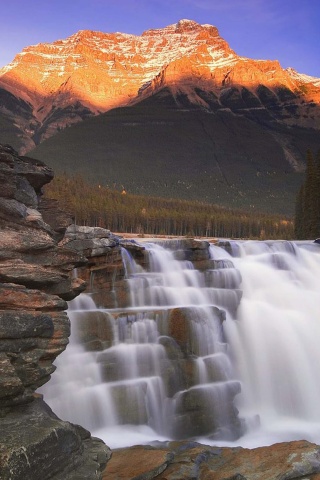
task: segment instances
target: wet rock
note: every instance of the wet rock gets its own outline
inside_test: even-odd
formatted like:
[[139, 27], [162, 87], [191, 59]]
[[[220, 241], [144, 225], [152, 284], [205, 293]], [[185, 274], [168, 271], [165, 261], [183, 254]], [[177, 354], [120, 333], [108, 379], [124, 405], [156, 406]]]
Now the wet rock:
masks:
[[227, 268], [223, 267], [224, 268], [209, 269], [204, 272], [205, 282], [207, 287], [212, 288], [217, 288], [238, 289], [240, 287], [242, 280], [240, 272], [236, 269], [231, 267]]
[[173, 430], [173, 436], [176, 438], [188, 438], [196, 436], [207, 436], [219, 432], [221, 440], [222, 429], [228, 432], [228, 436], [232, 436], [234, 440], [240, 436], [241, 423], [238, 418], [238, 413], [233, 404], [234, 398], [240, 391], [240, 386], [239, 382], [222, 382], [201, 386], [197, 386], [177, 394], [176, 399], [177, 404], [176, 411], [175, 424]]
[[[116, 385], [112, 388], [112, 395], [115, 399], [116, 413], [120, 424], [145, 425], [148, 421], [148, 414], [146, 400], [147, 384], [144, 380], [130, 384]], [[129, 404], [131, 408], [127, 408]]]
[[141, 266], [143, 268], [147, 268], [147, 267], [149, 263], [149, 258], [148, 253], [144, 246], [135, 242], [134, 240], [122, 239], [120, 242], [121, 247], [128, 251], [137, 264]]
[[85, 349], [91, 351], [103, 350], [111, 346], [114, 340], [114, 334], [113, 323], [114, 321], [111, 315], [105, 312], [95, 311], [84, 311], [75, 313], [69, 312], [76, 319], [77, 327], [75, 334], [76, 341], [84, 346]]
[[227, 240], [220, 240], [215, 244], [218, 246], [226, 250], [227, 253], [233, 257], [240, 257], [240, 248], [238, 243]]
[[231, 260], [226, 259], [216, 259], [218, 260], [212, 259], [207, 259], [209, 260], [204, 260], [198, 261], [194, 264], [195, 268], [196, 268], [201, 271], [205, 271], [211, 269], [217, 269], [234, 268], [234, 265]]
[[[117, 450], [113, 453], [113, 457], [103, 475], [103, 480], [108, 480], [112, 478], [114, 480], [121, 480], [136, 479], [145, 480], [155, 478], [167, 468], [172, 457], [170, 450], [162, 449], [156, 449], [152, 447], [144, 446], [134, 446], [130, 450], [124, 449]], [[129, 453], [129, 457], [125, 456]]]
[[86, 263], [84, 263], [77, 268], [77, 276], [88, 284], [85, 292], [89, 292], [96, 304], [101, 307], [111, 308], [118, 307], [127, 307], [129, 304], [129, 291], [125, 279], [125, 268], [122, 260], [120, 244], [120, 238], [112, 234], [109, 230], [97, 227], [91, 227], [70, 225], [67, 230], [64, 239], [60, 242], [60, 246], [87, 259]]
[[218, 382], [225, 381], [229, 378], [230, 368], [228, 362], [228, 357], [222, 353], [219, 353], [214, 356], [203, 358], [203, 362], [206, 368], [207, 379], [209, 383], [214, 382]]
[[[206, 338], [206, 329], [210, 329], [215, 330], [215, 324], [207, 321], [208, 317], [208, 313], [205, 309], [193, 307], [185, 307], [171, 309], [168, 320], [168, 334], [176, 341], [184, 355], [194, 355], [198, 356], [207, 354], [206, 349], [206, 342], [199, 339], [199, 335], [203, 336], [204, 341]], [[210, 312], [216, 319], [218, 324], [222, 322], [225, 317], [225, 313], [216, 307], [211, 307]]]
[[194, 442], [168, 442], [152, 446], [139, 446], [115, 450], [112, 457], [103, 474], [103, 479], [124, 480], [150, 480], [154, 478], [158, 480], [285, 480], [293, 479], [300, 480], [320, 480], [320, 446], [302, 440], [294, 442], [281, 443], [270, 446], [252, 449], [245, 449], [240, 447], [230, 448], [224, 448], [205, 445]]
[[161, 368], [161, 374], [167, 396], [171, 398], [178, 392], [194, 385], [195, 379], [194, 359], [187, 359], [185, 357], [176, 341], [171, 337], [161, 336], [159, 342], [165, 349], [167, 361], [162, 363]]
[[[197, 240], [192, 238], [188, 238], [175, 241], [169, 241], [168, 244], [175, 248], [174, 255], [177, 260], [184, 260], [191, 261], [194, 265], [197, 269], [197, 262], [203, 262], [210, 259], [210, 253], [209, 249], [210, 245], [209, 242], [205, 241]], [[173, 242], [175, 242], [175, 246]]]

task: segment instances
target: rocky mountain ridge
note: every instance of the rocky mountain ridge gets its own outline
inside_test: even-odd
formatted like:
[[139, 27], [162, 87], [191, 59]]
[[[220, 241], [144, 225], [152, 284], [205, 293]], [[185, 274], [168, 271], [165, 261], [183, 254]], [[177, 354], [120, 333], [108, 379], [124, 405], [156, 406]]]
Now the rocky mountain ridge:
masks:
[[[132, 105], [153, 95], [165, 88], [169, 89], [177, 105], [186, 108], [180, 100], [181, 95], [188, 99], [188, 108], [192, 105], [210, 112], [225, 108], [248, 110], [267, 109], [275, 103], [285, 109], [280, 118], [281, 122], [315, 128], [319, 123], [319, 113], [312, 107], [320, 101], [319, 79], [299, 74], [292, 69], [283, 70], [278, 61], [254, 60], [238, 56], [220, 35], [216, 27], [209, 25], [201, 25], [191, 20], [180, 20], [179, 22], [161, 29], [149, 30], [138, 36], [119, 33], [106, 33], [82, 30], [64, 40], [27, 47], [8, 65], [0, 70], [0, 111], [4, 124], [3, 135], [7, 135], [8, 128], [20, 137], [17, 147], [23, 152], [30, 150], [37, 144], [69, 125], [119, 106]], [[277, 122], [279, 116], [274, 112]]]

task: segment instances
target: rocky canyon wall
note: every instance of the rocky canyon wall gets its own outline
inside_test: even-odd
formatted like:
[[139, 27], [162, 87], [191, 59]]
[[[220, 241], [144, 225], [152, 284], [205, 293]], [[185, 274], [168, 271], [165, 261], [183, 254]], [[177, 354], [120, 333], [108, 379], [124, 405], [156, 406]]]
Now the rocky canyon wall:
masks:
[[0, 479], [5, 480], [48, 478], [57, 479], [99, 479], [101, 468], [106, 464], [110, 450], [99, 440], [91, 438], [90, 433], [79, 427], [58, 419], [40, 397], [34, 394], [35, 390], [49, 380], [54, 369], [53, 361], [67, 347], [71, 324], [66, 313], [67, 303], [85, 288], [85, 282], [72, 278], [71, 273], [74, 267], [85, 264], [87, 259], [58, 244], [71, 218], [59, 211], [55, 202], [41, 201], [41, 188], [53, 178], [53, 172], [42, 162], [19, 156], [11, 147], [0, 144], [0, 381]]

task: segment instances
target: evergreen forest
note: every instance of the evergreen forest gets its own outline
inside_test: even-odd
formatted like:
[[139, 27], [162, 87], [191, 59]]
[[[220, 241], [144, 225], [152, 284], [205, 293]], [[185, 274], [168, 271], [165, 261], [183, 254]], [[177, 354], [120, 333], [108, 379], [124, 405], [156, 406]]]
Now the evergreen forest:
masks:
[[45, 189], [45, 196], [59, 201], [60, 206], [71, 214], [78, 225], [84, 225], [97, 226], [109, 229], [113, 232], [124, 233], [204, 237], [218, 237], [260, 239], [294, 239], [294, 226], [292, 218], [283, 216], [228, 208], [202, 202], [135, 195], [98, 185], [92, 185], [79, 175], [71, 178], [65, 175], [56, 177]]
[[295, 218], [295, 238], [299, 240], [306, 239], [315, 239], [320, 237], [320, 149], [315, 157], [310, 149], [307, 152], [305, 178], [299, 190], [296, 201]]

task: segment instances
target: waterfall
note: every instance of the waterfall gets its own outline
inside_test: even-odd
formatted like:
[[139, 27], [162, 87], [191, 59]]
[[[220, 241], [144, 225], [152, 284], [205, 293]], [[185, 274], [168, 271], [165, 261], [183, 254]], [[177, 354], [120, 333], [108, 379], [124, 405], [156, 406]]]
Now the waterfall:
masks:
[[237, 321], [227, 321], [225, 325], [226, 334], [232, 355], [232, 360], [242, 385], [242, 394], [236, 399], [241, 415], [258, 419], [257, 425], [242, 439], [242, 444], [255, 445], [262, 441], [266, 444], [303, 438], [320, 443], [320, 377], [318, 367], [320, 363], [320, 350], [319, 346], [320, 332], [320, 249], [315, 245], [284, 242], [245, 242], [238, 245], [241, 257], [233, 259], [235, 266], [241, 271], [243, 296], [237, 313]]
[[179, 242], [145, 244], [148, 268], [141, 268], [125, 249], [123, 258], [130, 295], [130, 305], [126, 308], [98, 309], [88, 295], [82, 295], [70, 303], [68, 312], [72, 325], [72, 336], [68, 348], [56, 361], [57, 369], [50, 382], [40, 390], [56, 414], [66, 420], [83, 425], [113, 448], [171, 438], [196, 438], [205, 443], [241, 445], [250, 447], [303, 438], [320, 442], [320, 376], [317, 369], [320, 364], [320, 296], [318, 279], [320, 274], [320, 246], [310, 243], [232, 241], [210, 246], [210, 258], [203, 270], [196, 269], [192, 262], [181, 256]]

